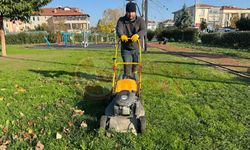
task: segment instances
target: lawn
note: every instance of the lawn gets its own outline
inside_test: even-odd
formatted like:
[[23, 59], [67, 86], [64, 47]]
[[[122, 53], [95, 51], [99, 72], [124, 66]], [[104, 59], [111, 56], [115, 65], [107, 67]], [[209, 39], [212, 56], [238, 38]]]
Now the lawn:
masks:
[[[142, 99], [146, 109], [147, 125], [147, 132], [137, 135], [111, 132], [110, 135], [98, 130], [100, 116], [104, 113], [105, 103], [101, 100], [111, 90], [112, 64], [113, 49], [44, 49], [26, 48], [22, 46], [8, 46], [9, 58], [0, 58], [0, 145], [6, 144], [9, 149], [25, 149], [34, 148], [39, 141], [44, 145], [45, 149], [130, 149], [227, 149], [250, 149], [250, 86], [249, 81], [206, 65], [192, 59], [170, 55], [156, 49], [150, 49], [148, 53], [143, 55], [144, 61]], [[87, 123], [87, 127], [80, 123]], [[84, 109], [84, 114], [79, 111]], [[61, 134], [62, 138], [56, 137]]]

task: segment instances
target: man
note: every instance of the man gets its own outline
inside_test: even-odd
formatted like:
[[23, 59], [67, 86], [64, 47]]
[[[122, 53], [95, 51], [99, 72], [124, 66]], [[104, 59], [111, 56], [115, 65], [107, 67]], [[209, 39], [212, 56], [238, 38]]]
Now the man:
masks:
[[[124, 63], [125, 62], [138, 62], [139, 60], [139, 53], [138, 40], [142, 41], [146, 31], [146, 27], [145, 22], [142, 18], [136, 15], [136, 3], [130, 2], [126, 4], [126, 15], [122, 17], [120, 17], [117, 23], [116, 30], [117, 35], [121, 40], [121, 55]], [[124, 65], [124, 78], [135, 78], [135, 74], [137, 65]]]

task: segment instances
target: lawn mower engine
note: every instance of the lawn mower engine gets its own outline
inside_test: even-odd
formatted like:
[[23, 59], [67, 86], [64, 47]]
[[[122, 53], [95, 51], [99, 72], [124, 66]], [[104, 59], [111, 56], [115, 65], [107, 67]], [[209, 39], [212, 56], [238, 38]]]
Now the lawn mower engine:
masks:
[[108, 107], [106, 108], [105, 113], [106, 114], [101, 117], [100, 126], [101, 128], [114, 130], [120, 132], [127, 132], [140, 133], [144, 131], [146, 126], [145, 119], [145, 112], [142, 104], [139, 98], [136, 94], [135, 92], [125, 91], [121, 91], [115, 95]]

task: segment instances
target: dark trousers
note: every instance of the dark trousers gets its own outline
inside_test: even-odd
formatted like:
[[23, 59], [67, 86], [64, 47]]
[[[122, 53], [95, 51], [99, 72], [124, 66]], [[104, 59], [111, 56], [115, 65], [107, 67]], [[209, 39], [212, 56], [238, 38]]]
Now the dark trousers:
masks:
[[[124, 63], [125, 62], [139, 62], [139, 50], [121, 50], [121, 55]], [[124, 65], [124, 75], [127, 77], [131, 77], [133, 78], [134, 76], [135, 71], [136, 73], [137, 67], [139, 65]]]

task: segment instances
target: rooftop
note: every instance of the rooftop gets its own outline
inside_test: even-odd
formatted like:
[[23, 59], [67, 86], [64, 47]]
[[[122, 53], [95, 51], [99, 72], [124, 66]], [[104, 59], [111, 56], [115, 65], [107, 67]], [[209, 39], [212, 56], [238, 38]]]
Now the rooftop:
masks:
[[52, 16], [88, 16], [89, 18], [89, 15], [82, 12], [81, 12], [79, 8], [65, 7], [60, 7], [62, 6], [55, 8], [41, 8], [39, 12], [38, 12], [33, 13], [37, 15]]

